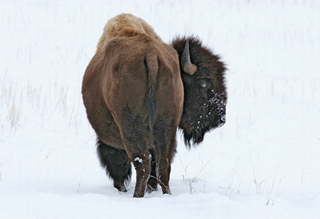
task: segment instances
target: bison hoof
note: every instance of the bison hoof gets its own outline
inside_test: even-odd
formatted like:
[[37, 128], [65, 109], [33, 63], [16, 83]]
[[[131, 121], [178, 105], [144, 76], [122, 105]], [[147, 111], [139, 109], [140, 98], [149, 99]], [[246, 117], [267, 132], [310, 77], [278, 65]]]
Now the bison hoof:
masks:
[[153, 192], [153, 191], [157, 191], [157, 185], [153, 186], [152, 186], [148, 184], [147, 187], [147, 191], [149, 194]]
[[163, 194], [167, 194], [172, 195], [171, 191], [169, 186], [163, 186], [162, 188]]
[[149, 194], [154, 191], [157, 191], [157, 180], [154, 176], [150, 176], [147, 186], [147, 191]]
[[123, 184], [122, 185], [114, 184], [115, 189], [116, 188], [121, 192], [127, 192], [127, 190]]

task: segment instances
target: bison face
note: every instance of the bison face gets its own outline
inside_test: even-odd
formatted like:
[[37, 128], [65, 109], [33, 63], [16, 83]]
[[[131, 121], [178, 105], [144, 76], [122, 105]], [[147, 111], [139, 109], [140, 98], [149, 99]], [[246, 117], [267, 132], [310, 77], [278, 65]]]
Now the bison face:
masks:
[[179, 126], [183, 131], [185, 142], [187, 146], [194, 145], [201, 143], [203, 140], [205, 133], [216, 128], [224, 125], [226, 121], [226, 110], [227, 94], [225, 84], [224, 73], [226, 69], [223, 63], [219, 60], [219, 56], [215, 55], [208, 49], [202, 46], [198, 39], [192, 38], [175, 39], [172, 44], [174, 48], [178, 51], [184, 87], [184, 103], [183, 112]]

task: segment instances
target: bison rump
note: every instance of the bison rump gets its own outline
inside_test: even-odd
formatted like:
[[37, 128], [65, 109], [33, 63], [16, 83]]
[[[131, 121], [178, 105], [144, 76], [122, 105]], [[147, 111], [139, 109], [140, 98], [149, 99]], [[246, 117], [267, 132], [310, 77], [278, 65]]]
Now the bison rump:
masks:
[[[121, 37], [109, 41], [103, 51], [99, 50], [87, 68], [83, 83], [83, 97], [90, 123], [98, 135], [99, 145], [103, 154], [100, 158], [102, 165], [104, 159], [116, 159], [108, 156], [106, 151], [113, 150], [112, 154], [122, 155], [109, 147], [119, 150], [124, 150], [136, 169], [137, 179], [134, 196], [139, 197], [144, 196], [146, 185], [151, 173], [154, 179], [159, 178], [164, 193], [170, 193], [169, 184], [170, 165], [175, 149], [175, 142], [176, 130], [181, 117], [183, 101], [183, 87], [180, 73], [177, 53], [174, 49], [153, 39], [144, 33], [129, 37]], [[113, 177], [116, 188], [125, 191], [123, 181], [127, 177], [121, 176], [122, 182], [117, 182], [117, 177]], [[123, 173], [129, 174], [129, 170], [123, 170]], [[122, 165], [118, 165], [115, 169], [117, 170]], [[155, 169], [159, 169], [158, 175]], [[151, 166], [151, 162], [156, 164]]]

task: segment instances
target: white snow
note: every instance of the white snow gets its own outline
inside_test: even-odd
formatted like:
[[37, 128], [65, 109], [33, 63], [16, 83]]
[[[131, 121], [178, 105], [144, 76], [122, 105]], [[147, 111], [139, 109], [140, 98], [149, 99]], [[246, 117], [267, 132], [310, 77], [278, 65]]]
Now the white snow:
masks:
[[[0, 218], [148, 218], [319, 218], [320, 210], [320, 18], [320, 2], [316, 0], [255, 0], [177, 1], [173, 0], [129, 1], [94, 0], [89, 1], [63, 0], [50, 1], [36, 0], [1, 0], [0, 6]], [[228, 98], [226, 124], [207, 135], [199, 147], [187, 151], [179, 131], [177, 152], [172, 167], [170, 183], [172, 195], [162, 195], [161, 189], [140, 199], [132, 199], [135, 182], [135, 171], [126, 193], [121, 193], [113, 188], [113, 183], [101, 168], [96, 154], [95, 135], [87, 119], [81, 96], [81, 82], [86, 67], [94, 54], [96, 45], [107, 20], [122, 12], [130, 12], [151, 24], [164, 41], [169, 42], [177, 35], [192, 34], [199, 36], [203, 43], [218, 53], [227, 64]]]
[[133, 160], [136, 162], [142, 163], [143, 161], [141, 158], [137, 157]]

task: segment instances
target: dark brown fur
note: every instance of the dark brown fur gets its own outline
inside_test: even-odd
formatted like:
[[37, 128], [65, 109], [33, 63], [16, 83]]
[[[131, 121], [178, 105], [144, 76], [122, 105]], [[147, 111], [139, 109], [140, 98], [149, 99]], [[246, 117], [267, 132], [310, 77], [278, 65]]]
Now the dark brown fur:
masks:
[[98, 137], [98, 152], [101, 163], [105, 168], [110, 177], [114, 180], [114, 186], [120, 191], [126, 191], [125, 182], [131, 178], [131, 162], [133, 162], [137, 175], [134, 197], [143, 197], [148, 186], [149, 191], [155, 190], [158, 182], [161, 186], [163, 193], [170, 193], [169, 183], [170, 167], [176, 146], [176, 131], [180, 121], [183, 105], [183, 86], [180, 72], [177, 52], [171, 47], [156, 39], [152, 36], [130, 27], [122, 27], [117, 37], [108, 40], [104, 48], [98, 49], [88, 66], [83, 79], [82, 90], [83, 98], [89, 120]]
[[192, 37], [178, 37], [172, 42], [172, 46], [178, 51], [180, 61], [187, 41], [190, 43], [189, 49], [191, 62], [197, 67], [196, 72], [192, 75], [185, 73], [182, 66], [180, 67], [184, 88], [184, 103], [183, 114], [179, 126], [183, 131], [185, 142], [187, 146], [196, 145], [202, 142], [206, 133], [218, 127], [220, 127], [225, 123], [226, 111], [227, 95], [225, 79], [225, 74], [226, 68], [219, 56], [215, 54], [209, 49], [202, 45], [199, 39]]

